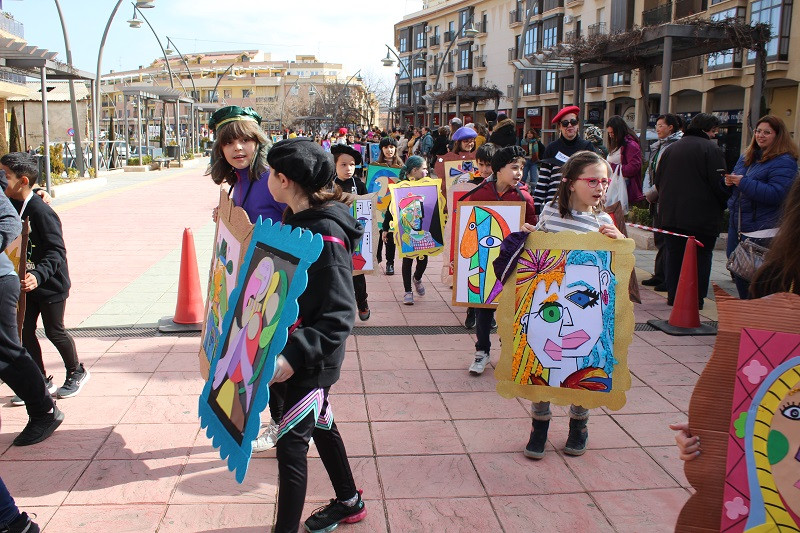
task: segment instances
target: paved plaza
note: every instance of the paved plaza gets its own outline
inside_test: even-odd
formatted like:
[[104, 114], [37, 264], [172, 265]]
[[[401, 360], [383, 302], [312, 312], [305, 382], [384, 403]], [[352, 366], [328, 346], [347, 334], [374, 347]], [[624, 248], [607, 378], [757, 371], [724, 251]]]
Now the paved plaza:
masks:
[[[431, 259], [424, 281], [428, 292], [412, 306], [402, 306], [402, 277], [367, 276], [371, 318], [356, 327], [385, 326], [378, 334], [355, 334], [349, 339], [341, 379], [332, 389], [332, 404], [369, 516], [359, 524], [340, 526], [342, 533], [419, 532], [672, 532], [678, 514], [690, 492], [668, 423], [685, 420], [693, 387], [711, 353], [715, 337], [671, 337], [656, 331], [636, 331], [628, 354], [633, 384], [622, 411], [591, 410], [588, 452], [580, 458], [562, 455], [569, 425], [564, 407], [555, 407], [546, 458], [535, 463], [522, 455], [531, 426], [528, 401], [499, 397], [491, 367], [478, 378], [466, 372], [474, 353], [474, 331], [447, 327], [439, 334], [392, 334], [430, 332], [433, 328], [410, 329], [406, 326], [460, 326], [465, 310], [450, 306], [451, 292], [440, 283], [441, 257]], [[198, 369], [199, 335], [159, 336], [146, 329], [175, 310], [182, 228], [193, 229], [201, 280], [205, 286], [214, 232], [211, 214], [220, 193], [200, 167], [140, 174], [113, 174], [104, 187], [57, 199], [54, 205], [63, 223], [73, 286], [67, 308], [67, 326], [74, 329], [80, 358], [92, 375], [79, 396], [57, 402], [67, 418], [51, 439], [22, 449], [9, 446], [26, 421], [25, 408], [10, 406], [11, 389], [0, 386], [0, 473], [23, 511], [34, 514], [45, 532], [225, 532], [268, 531], [274, 519], [277, 488], [277, 465], [274, 450], [254, 456], [244, 483], [238, 485], [198, 425], [197, 400], [203, 385]], [[305, 516], [333, 496], [332, 488], [312, 445]], [[643, 303], [635, 306], [635, 323], [670, 316], [665, 295], [641, 287]], [[52, 345], [44, 339], [45, 363], [59, 385], [65, 376], [62, 362]], [[712, 279], [731, 289], [721, 252], [716, 252]], [[642, 280], [652, 266], [653, 252], [637, 252], [637, 272]], [[715, 303], [707, 302], [701, 320], [716, 320]], [[493, 334], [492, 364], [499, 359], [499, 338]]]

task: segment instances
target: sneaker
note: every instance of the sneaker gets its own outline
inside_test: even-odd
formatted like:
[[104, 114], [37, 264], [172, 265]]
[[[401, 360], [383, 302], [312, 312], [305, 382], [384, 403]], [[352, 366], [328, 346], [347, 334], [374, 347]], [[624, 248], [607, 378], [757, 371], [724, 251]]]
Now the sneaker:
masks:
[[39, 533], [40, 529], [38, 525], [30, 519], [26, 512], [22, 512], [17, 518], [2, 529], [0, 529], [0, 532], [5, 533], [5, 532], [12, 533]]
[[545, 449], [550, 421], [548, 420], [533, 420], [531, 433], [529, 441], [523, 453], [528, 458], [536, 460], [542, 459], [545, 455]]
[[394, 275], [394, 266], [392, 262], [387, 262], [385, 269], [385, 275], [389, 276]]
[[421, 280], [418, 280], [412, 277], [413, 284], [416, 291], [418, 295], [423, 296], [425, 295], [425, 288]]
[[14, 440], [12, 444], [15, 446], [26, 446], [35, 444], [43, 441], [52, 435], [52, 434], [64, 420], [64, 416], [63, 412], [59, 410], [57, 406], [53, 406], [53, 413], [52, 413], [30, 418], [28, 423], [19, 435]]
[[358, 500], [356, 504], [352, 506], [348, 506], [336, 499], [331, 499], [328, 505], [316, 509], [304, 523], [305, 530], [311, 533], [319, 533], [332, 531], [341, 523], [355, 523], [360, 521], [366, 516], [367, 512], [361, 496], [362, 491], [358, 490]]
[[85, 369], [83, 363], [80, 363], [77, 369], [67, 374], [64, 385], [57, 390], [57, 398], [69, 398], [77, 395], [85, 384], [87, 383], [90, 377], [89, 371]]
[[475, 354], [475, 358], [473, 362], [469, 368], [469, 373], [473, 375], [479, 375], [483, 373], [487, 364], [489, 363], [490, 357], [488, 353], [479, 349]]
[[464, 324], [465, 328], [470, 329], [474, 328], [476, 320], [475, 317], [475, 308], [467, 308], [466, 318]]
[[367, 321], [370, 317], [371, 313], [368, 305], [366, 304], [365, 303], [363, 307], [359, 307], [358, 314], [360, 320], [363, 321]]
[[268, 450], [276, 446], [279, 426], [271, 421], [264, 430], [262, 434], [253, 441], [252, 446], [252, 453], [256, 453]]
[[[56, 387], [53, 381], [53, 376], [48, 376], [45, 381], [47, 392], [52, 396], [56, 391]], [[14, 395], [11, 400], [11, 404], [15, 406], [25, 406], [25, 401], [21, 399], [18, 395]]]
[[406, 292], [403, 299], [403, 303], [406, 305], [412, 305], [414, 304], [414, 300], [413, 293], [411, 292]]

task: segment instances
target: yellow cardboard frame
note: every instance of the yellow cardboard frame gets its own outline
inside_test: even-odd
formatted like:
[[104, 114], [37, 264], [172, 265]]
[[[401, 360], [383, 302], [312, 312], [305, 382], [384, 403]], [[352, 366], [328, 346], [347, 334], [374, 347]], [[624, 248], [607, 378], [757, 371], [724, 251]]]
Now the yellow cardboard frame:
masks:
[[[393, 232], [399, 258], [404, 258], [408, 257], [413, 258], [425, 256], [434, 256], [443, 252], [447, 238], [445, 234], [445, 216], [444, 212], [445, 200], [441, 189], [442, 180], [437, 178], [431, 178], [428, 177], [416, 180], [406, 180], [393, 184], [389, 185], [391, 200], [388, 210], [392, 215]], [[401, 240], [402, 236], [397, 224], [397, 195], [403, 191], [412, 188], [429, 187], [434, 185], [437, 189], [437, 209], [439, 217], [440, 227], [442, 238], [442, 245], [430, 250], [407, 252], [402, 251], [403, 246]]]

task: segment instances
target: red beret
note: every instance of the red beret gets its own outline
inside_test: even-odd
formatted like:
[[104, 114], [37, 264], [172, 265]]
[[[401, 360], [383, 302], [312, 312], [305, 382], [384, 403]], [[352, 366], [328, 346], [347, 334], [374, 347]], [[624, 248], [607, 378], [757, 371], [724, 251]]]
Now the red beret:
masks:
[[568, 114], [575, 113], [579, 118], [581, 109], [577, 106], [568, 106], [561, 109], [552, 120], [550, 124], [556, 125], [561, 119], [561, 118]]

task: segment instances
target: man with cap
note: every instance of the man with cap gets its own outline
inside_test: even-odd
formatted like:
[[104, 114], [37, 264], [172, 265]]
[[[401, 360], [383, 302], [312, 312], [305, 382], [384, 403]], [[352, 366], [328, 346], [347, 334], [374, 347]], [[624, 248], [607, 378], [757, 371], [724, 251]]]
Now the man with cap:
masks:
[[561, 168], [571, 155], [584, 150], [595, 151], [592, 143], [578, 136], [579, 115], [581, 111], [578, 106], [567, 106], [559, 111], [550, 122], [557, 127], [560, 133], [559, 138], [549, 144], [545, 149], [539, 172], [539, 177], [533, 195], [534, 203], [538, 214], [540, 214], [545, 204], [553, 200], [558, 189], [561, 178]]

